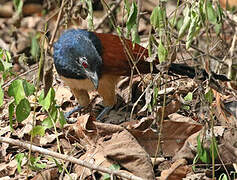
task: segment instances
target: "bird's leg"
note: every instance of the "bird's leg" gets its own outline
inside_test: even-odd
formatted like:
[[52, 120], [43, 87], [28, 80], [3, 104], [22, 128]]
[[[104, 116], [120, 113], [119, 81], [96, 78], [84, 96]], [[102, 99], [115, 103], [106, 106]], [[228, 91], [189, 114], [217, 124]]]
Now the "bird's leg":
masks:
[[64, 116], [67, 120], [73, 113], [78, 112], [83, 108], [83, 107], [79, 105], [77, 106], [71, 110], [65, 113], [64, 112]]
[[104, 108], [97, 117], [96, 119], [97, 121], [101, 121], [105, 114], [106, 115], [112, 108], [112, 106], [108, 106], [104, 107]]
[[71, 115], [75, 112], [77, 112], [81, 110], [83, 108], [88, 106], [90, 101], [89, 98], [88, 92], [85, 90], [81, 89], [71, 88], [71, 89], [79, 104], [79, 105], [70, 111], [64, 114], [65, 117], [68, 121], [68, 119], [70, 116]]

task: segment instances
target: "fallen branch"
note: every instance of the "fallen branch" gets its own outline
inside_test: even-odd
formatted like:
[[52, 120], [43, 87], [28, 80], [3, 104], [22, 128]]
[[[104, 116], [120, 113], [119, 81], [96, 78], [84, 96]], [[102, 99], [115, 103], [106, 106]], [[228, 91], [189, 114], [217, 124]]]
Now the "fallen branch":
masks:
[[34, 145], [29, 145], [31, 144], [27, 143], [17, 140], [15, 140], [11, 138], [0, 137], [0, 142], [6, 143], [19, 146], [24, 148], [27, 149], [31, 149], [32, 152], [38, 152], [42, 154], [47, 155], [60, 159], [74, 163], [90, 169], [93, 170], [95, 170], [113, 175], [116, 175], [127, 179], [134, 180], [142, 180], [142, 178], [122, 172], [114, 170], [112, 170], [108, 168], [103, 168], [93, 164], [89, 163], [85, 161], [80, 160], [71, 156], [66, 155], [54, 152]]

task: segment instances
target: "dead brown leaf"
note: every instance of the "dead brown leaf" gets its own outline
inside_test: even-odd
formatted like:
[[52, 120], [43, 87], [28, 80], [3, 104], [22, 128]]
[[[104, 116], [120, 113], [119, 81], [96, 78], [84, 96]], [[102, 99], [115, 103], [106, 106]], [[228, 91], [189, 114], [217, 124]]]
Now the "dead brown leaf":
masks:
[[[181, 103], [177, 100], [172, 100], [169, 104], [165, 106], [164, 113], [164, 119], [168, 117], [168, 115], [169, 115], [178, 111], [181, 107]], [[161, 119], [162, 115], [163, 107], [160, 107], [158, 110], [158, 115]]]
[[[121, 126], [96, 122], [94, 120], [92, 117], [86, 115], [80, 117], [77, 123], [76, 131], [78, 136], [85, 142], [89, 142], [87, 145], [87, 152], [79, 159], [90, 162], [94, 164], [104, 167], [109, 167], [113, 164], [117, 163], [128, 171], [137, 176], [142, 177], [145, 179], [154, 179], [154, 174], [149, 156], [143, 148], [139, 144], [135, 138], [125, 129]], [[90, 176], [92, 172], [83, 168], [79, 166], [75, 166], [75, 172], [80, 176], [85, 177]]]
[[168, 170], [165, 170], [161, 172], [161, 179], [164, 180], [180, 180], [184, 178], [190, 171], [191, 173], [191, 167], [189, 166], [187, 166], [187, 161], [185, 159], [182, 159], [175, 161]]
[[50, 169], [49, 169], [42, 171], [39, 173], [33, 178], [31, 179], [34, 180], [46, 180], [44, 179], [49, 180], [57, 180], [58, 178], [57, 172], [58, 174], [58, 168], [52, 168]]
[[[165, 120], [163, 124], [162, 137], [161, 136], [162, 146], [162, 150], [165, 156], [173, 156], [184, 144], [184, 143], [188, 137], [198, 131], [202, 128], [202, 125], [196, 123], [186, 122], [178, 122]], [[141, 146], [147, 151], [150, 156], [154, 156], [157, 148], [158, 133], [149, 128], [145, 130], [144, 129], [142, 130], [131, 128], [131, 126], [126, 127], [131, 133], [138, 141]]]
[[6, 163], [5, 162], [0, 164], [0, 174], [3, 175], [8, 175], [10, 176], [15, 174], [17, 169], [17, 161], [15, 160], [11, 160], [10, 162]]

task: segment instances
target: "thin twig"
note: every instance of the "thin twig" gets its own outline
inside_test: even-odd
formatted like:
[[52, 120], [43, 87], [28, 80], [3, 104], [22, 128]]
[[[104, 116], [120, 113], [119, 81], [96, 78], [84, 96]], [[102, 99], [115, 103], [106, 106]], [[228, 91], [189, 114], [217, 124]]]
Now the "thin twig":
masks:
[[107, 14], [106, 12], [106, 15], [102, 17], [101, 21], [95, 26], [94, 30], [96, 31], [104, 22], [119, 6], [122, 1], [123, 0], [118, 0], [116, 4], [112, 7], [110, 11], [109, 10]]
[[71, 156], [66, 155], [54, 152], [37, 146], [28, 144], [28, 143], [17, 140], [11, 139], [13, 138], [0, 137], [0, 142], [6, 143], [19, 146], [24, 148], [26, 149], [30, 149], [30, 147], [32, 151], [41, 153], [42, 154], [51, 156], [57, 158], [74, 163], [90, 169], [92, 170], [96, 170], [102, 172], [110, 174], [113, 174], [127, 179], [134, 180], [142, 180], [142, 178], [129, 174], [127, 174], [123, 172], [113, 170], [108, 168], [104, 168], [81, 160], [73, 157]]
[[55, 27], [53, 32], [52, 37], [50, 41], [49, 45], [50, 49], [49, 47], [50, 50], [53, 44], [54, 39], [56, 35], [57, 30], [59, 25], [59, 23], [61, 16], [63, 8], [65, 4], [65, 0], [63, 0], [61, 5], [59, 13], [57, 19]]
[[138, 31], [140, 19], [140, 14], [142, 6], [142, 1], [141, 0], [137, 0], [137, 8], [138, 6], [137, 17], [136, 21], [137, 29], [137, 33]]
[[7, 82], [2, 85], [2, 89], [3, 89], [10, 85], [14, 80], [18, 79], [23, 76], [29, 73], [38, 69], [38, 64], [36, 65], [27, 71], [20, 74], [16, 77]]

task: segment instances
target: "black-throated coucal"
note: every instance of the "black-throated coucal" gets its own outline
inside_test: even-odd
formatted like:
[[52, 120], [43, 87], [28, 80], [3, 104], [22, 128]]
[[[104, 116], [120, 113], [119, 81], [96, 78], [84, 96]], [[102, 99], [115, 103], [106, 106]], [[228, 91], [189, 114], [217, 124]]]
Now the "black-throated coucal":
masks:
[[[131, 63], [125, 50], [123, 44], [118, 36], [110, 34], [97, 33], [79, 29], [72, 29], [64, 32], [59, 39], [54, 45], [54, 61], [56, 69], [58, 73], [64, 81], [70, 88], [78, 101], [80, 107], [88, 106], [90, 102], [88, 91], [95, 90], [103, 97], [103, 102], [105, 109], [101, 112], [97, 118], [98, 119], [102, 118], [105, 113], [116, 103], [115, 88], [120, 76], [130, 76], [131, 70]], [[139, 60], [135, 62], [138, 71], [143, 74], [150, 72], [150, 63], [144, 60], [148, 57], [148, 50], [137, 44], [133, 47], [132, 41], [124, 39], [127, 49], [135, 59]], [[169, 68], [170, 72], [181, 75], [185, 75], [191, 78], [195, 77], [195, 68], [184, 65], [172, 63]], [[204, 77], [208, 77], [207, 72], [203, 71]], [[68, 116], [72, 113], [70, 113], [65, 116]]]

